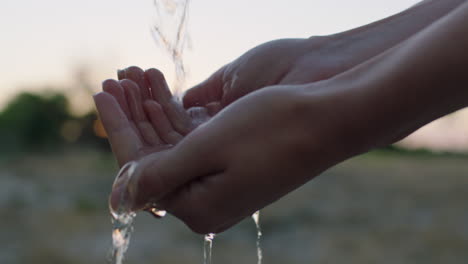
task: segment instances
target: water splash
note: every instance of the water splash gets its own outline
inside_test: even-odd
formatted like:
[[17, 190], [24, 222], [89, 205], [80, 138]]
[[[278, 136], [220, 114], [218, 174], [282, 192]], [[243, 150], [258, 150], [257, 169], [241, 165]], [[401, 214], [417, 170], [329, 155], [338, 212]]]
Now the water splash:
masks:
[[[187, 73], [183, 59], [184, 50], [188, 46], [190, 41], [187, 29], [188, 20], [189, 0], [153, 0], [156, 14], [151, 31], [154, 40], [156, 44], [162, 46], [170, 56], [174, 64], [175, 70], [175, 82], [172, 89], [173, 95], [180, 100], [181, 91], [185, 88], [186, 77]], [[136, 192], [136, 186], [134, 183], [135, 173], [137, 166], [137, 162], [130, 162], [123, 166], [116, 178], [113, 188], [119, 187], [123, 189], [118, 201], [117, 210], [110, 205], [110, 209], [112, 217], [113, 227], [112, 237], [113, 241], [112, 258], [111, 263], [116, 264], [122, 264], [124, 257], [129, 245], [131, 235], [133, 231], [133, 223], [136, 213], [131, 210]], [[215, 234], [211, 233], [204, 236], [204, 264], [212, 264], [212, 250]], [[257, 227], [257, 255], [258, 259], [257, 263], [261, 264], [263, 256], [260, 245], [260, 241], [262, 234], [259, 221], [260, 212], [258, 211], [251, 216]], [[155, 204], [149, 204], [145, 210], [149, 212], [157, 218], [161, 218], [165, 216], [167, 212], [157, 209]]]
[[256, 211], [252, 216], [253, 221], [254, 220], [256, 226], [257, 232], [257, 239], [256, 243], [257, 251], [257, 264], [262, 264], [263, 254], [261, 247], [261, 241], [262, 233], [260, 223], [260, 211]]
[[115, 264], [119, 264], [123, 263], [124, 255], [128, 248], [130, 240], [130, 237], [133, 231], [133, 226], [132, 226], [135, 216], [134, 212], [129, 214], [121, 214], [113, 215], [113, 230], [112, 234], [113, 246], [111, 259], [111, 263]]
[[[157, 45], [161, 45], [171, 57], [175, 68], [175, 82], [172, 91], [174, 97], [180, 99], [181, 93], [185, 86], [187, 72], [184, 63], [183, 58], [184, 50], [189, 44], [189, 36], [187, 28], [188, 20], [189, 0], [154, 0], [154, 4], [156, 12], [156, 16], [151, 30], [153, 38]], [[212, 264], [212, 247], [215, 234], [211, 233], [204, 236], [204, 264]], [[202, 111], [207, 109], [193, 109], [189, 113], [194, 120], [198, 120], [200, 124], [206, 121], [208, 115]], [[160, 211], [156, 209], [156, 212], [152, 212], [154, 216], [159, 216]]]
[[[122, 264], [124, 259], [125, 254], [128, 249], [132, 232], [133, 232], [133, 223], [136, 213], [132, 209], [132, 205], [135, 198], [136, 190], [135, 178], [137, 174], [137, 162], [132, 161], [124, 165], [119, 172], [113, 184], [113, 189], [117, 188], [121, 189], [120, 194], [117, 201], [113, 201], [109, 200], [109, 207], [111, 214], [113, 227], [112, 236], [113, 244], [112, 242], [111, 264]], [[165, 211], [159, 210], [152, 204], [147, 206], [146, 205], [147, 210], [155, 216], [159, 218], [163, 217], [166, 213]]]
[[[116, 201], [109, 200], [109, 206], [112, 218], [113, 227], [112, 236], [113, 244], [111, 260], [111, 264], [122, 264], [124, 259], [125, 254], [128, 249], [133, 228], [133, 223], [136, 213], [132, 209], [133, 204], [137, 190], [136, 180], [138, 175], [138, 163], [133, 161], [124, 165], [119, 172], [113, 184], [113, 190], [120, 189], [119, 194]], [[212, 264], [212, 253], [213, 241], [215, 237], [215, 233], [210, 233], [204, 236], [204, 264]], [[258, 259], [257, 264], [261, 264], [263, 256], [260, 244], [262, 234], [260, 224], [260, 212], [256, 211], [252, 216], [257, 228], [257, 240], [256, 242]], [[157, 209], [155, 204], [150, 203], [144, 209], [158, 218], [162, 218], [166, 215], [165, 211]]]
[[213, 241], [215, 237], [215, 235], [214, 233], [210, 233], [210, 234], [205, 235], [204, 240], [204, 264], [212, 264], [212, 251]]
[[172, 59], [175, 69], [175, 82], [173, 86], [173, 93], [176, 97], [180, 97], [181, 91], [185, 88], [185, 84], [187, 72], [183, 59], [184, 50], [190, 45], [190, 40], [187, 28], [188, 22], [188, 13], [190, 0], [154, 0], [155, 12], [154, 22], [151, 28], [151, 32], [155, 43], [165, 49]]
[[[120, 197], [118, 197], [118, 204], [116, 208], [112, 206], [110, 199], [109, 202], [109, 207], [112, 218], [113, 229], [112, 234], [113, 246], [112, 250], [111, 263], [115, 264], [119, 264], [123, 263], [124, 255], [128, 248], [130, 242], [130, 238], [133, 231], [133, 221], [136, 215], [135, 213], [131, 211], [128, 196], [130, 192], [125, 191], [120, 193]], [[126, 163], [119, 172], [114, 182], [113, 187], [114, 188], [119, 185], [124, 186], [126, 189], [129, 181], [135, 170], [135, 163]]]

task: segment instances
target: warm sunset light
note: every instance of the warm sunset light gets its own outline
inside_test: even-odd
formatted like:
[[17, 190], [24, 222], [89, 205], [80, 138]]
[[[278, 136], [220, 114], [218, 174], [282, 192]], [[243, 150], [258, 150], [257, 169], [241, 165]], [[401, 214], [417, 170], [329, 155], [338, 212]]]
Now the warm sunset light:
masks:
[[468, 107], [467, 84], [468, 0], [56, 0], [2, 0], [0, 18], [0, 264], [87, 264], [92, 263], [137, 264], [368, 264], [455, 264], [468, 263]]

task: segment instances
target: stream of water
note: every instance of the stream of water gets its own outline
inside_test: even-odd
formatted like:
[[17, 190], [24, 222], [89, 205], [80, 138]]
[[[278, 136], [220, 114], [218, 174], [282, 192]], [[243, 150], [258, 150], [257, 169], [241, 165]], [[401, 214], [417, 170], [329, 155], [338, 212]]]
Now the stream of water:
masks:
[[[130, 208], [131, 197], [129, 196], [132, 192], [122, 191], [118, 201], [118, 204], [116, 208], [112, 207], [109, 200], [109, 206], [112, 218], [113, 227], [112, 236], [113, 245], [111, 259], [111, 264], [123, 264], [124, 255], [128, 248], [130, 242], [130, 238], [133, 230], [133, 221], [136, 215]], [[121, 184], [126, 189], [130, 187], [129, 183], [131, 178], [134, 173], [136, 164], [135, 162], [130, 162], [123, 166], [119, 172], [113, 184], [113, 188], [119, 184]]]
[[184, 52], [190, 43], [190, 38], [188, 32], [188, 13], [190, 0], [154, 0], [155, 14], [154, 21], [150, 31], [156, 44], [164, 49], [168, 53], [171, 58], [175, 68], [175, 80], [172, 89], [173, 93], [176, 97], [180, 97], [181, 93], [185, 87], [186, 77], [187, 73], [183, 58]]
[[[184, 64], [183, 57], [184, 51], [189, 43], [189, 37], [187, 28], [188, 20], [188, 12], [190, 0], [154, 0], [155, 14], [154, 22], [151, 28], [151, 32], [155, 42], [161, 47], [170, 55], [175, 67], [175, 80], [172, 91], [175, 96], [180, 98], [181, 92], [185, 87], [186, 75], [186, 68]], [[123, 186], [124, 190], [119, 198], [117, 208], [110, 207], [112, 217], [113, 229], [112, 235], [113, 245], [111, 260], [112, 264], [123, 264], [124, 255], [128, 248], [133, 228], [133, 221], [136, 215], [131, 209], [131, 203], [137, 190], [132, 182], [133, 177], [134, 179], [137, 162], [130, 162], [122, 167], [118, 174], [114, 183], [114, 187], [118, 185]], [[204, 264], [212, 264], [212, 251], [215, 234], [205, 234], [204, 241]], [[260, 245], [260, 241], [262, 234], [259, 222], [260, 212], [258, 211], [251, 216], [257, 227], [257, 239], [256, 243], [257, 249], [258, 264], [262, 264], [262, 251]], [[164, 217], [166, 211], [158, 210], [155, 206], [149, 205], [147, 211], [159, 218]]]
[[[133, 231], [133, 222], [137, 212], [132, 211], [131, 207], [134, 200], [134, 196], [137, 191], [135, 185], [137, 163], [133, 161], [128, 163], [121, 168], [113, 184], [113, 188], [121, 188], [120, 197], [119, 196], [117, 205], [113, 207], [109, 200], [109, 206], [112, 218], [113, 228], [112, 235], [113, 245], [111, 257], [111, 264], [122, 264], [123, 262], [125, 253], [129, 246], [131, 235]], [[204, 258], [204, 264], [212, 264], [212, 250], [215, 234], [212, 233], [205, 235], [204, 240], [203, 254]], [[260, 245], [260, 241], [262, 234], [259, 221], [260, 214], [259, 210], [251, 216], [257, 228], [257, 239], [256, 243], [257, 249], [257, 264], [261, 264], [263, 255]], [[147, 211], [151, 213], [156, 217], [161, 218], [165, 216], [166, 212], [162, 210], [158, 210], [155, 205], [152, 204], [147, 206]]]
[[262, 264], [263, 254], [261, 247], [261, 241], [262, 233], [260, 223], [260, 211], [256, 211], [252, 216], [253, 221], [254, 220], [256, 226], [257, 232], [257, 238], [256, 242], [257, 252], [257, 264]]

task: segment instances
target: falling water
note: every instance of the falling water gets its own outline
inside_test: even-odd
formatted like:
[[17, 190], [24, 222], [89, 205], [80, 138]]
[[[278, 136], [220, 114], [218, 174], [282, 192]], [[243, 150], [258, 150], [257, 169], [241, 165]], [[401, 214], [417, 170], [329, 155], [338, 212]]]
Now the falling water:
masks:
[[[136, 214], [132, 209], [132, 204], [136, 190], [135, 182], [131, 180], [135, 179], [137, 163], [133, 161], [126, 164], [122, 167], [117, 176], [113, 185], [113, 189], [117, 188], [121, 188], [120, 197], [118, 197], [117, 207], [116, 208], [111, 205], [111, 201], [109, 201], [109, 206], [112, 218], [113, 227], [112, 236], [113, 243], [111, 259], [111, 264], [122, 264], [123, 262], [124, 256], [128, 248], [133, 230], [133, 221], [136, 215]], [[166, 212], [155, 208], [155, 206], [149, 205], [147, 211], [160, 218], [164, 216]]]
[[151, 28], [151, 32], [154, 40], [157, 45], [162, 47], [171, 57], [175, 68], [175, 81], [173, 87], [173, 93], [176, 97], [180, 96], [183, 89], [185, 88], [186, 74], [187, 73], [183, 59], [184, 52], [190, 41], [187, 27], [188, 23], [188, 13], [190, 0], [154, 0], [154, 4], [156, 12], [153, 24]]
[[[176, 97], [180, 96], [182, 89], [184, 89], [186, 78], [186, 70], [183, 59], [184, 50], [189, 45], [189, 37], [187, 29], [189, 0], [154, 0], [154, 4], [156, 13], [153, 25], [151, 29], [152, 35], [156, 43], [165, 49], [166, 52], [170, 55], [175, 67], [175, 82], [173, 86], [173, 93]], [[113, 227], [112, 237], [113, 241], [112, 257], [111, 264], [122, 264], [124, 255], [128, 248], [131, 235], [133, 231], [133, 223], [136, 213], [131, 210], [131, 203], [136, 192], [136, 187], [132, 182], [135, 173], [137, 162], [130, 162], [121, 168], [117, 176], [113, 187], [122, 186], [123, 190], [119, 199], [117, 208], [110, 207], [112, 217]], [[212, 264], [212, 250], [215, 234], [211, 233], [204, 236], [204, 264]], [[259, 222], [260, 214], [258, 210], [252, 217], [256, 225], [257, 231], [257, 250], [258, 264], [262, 264], [262, 251], [260, 245], [260, 240], [262, 235]], [[159, 210], [153, 205], [149, 205], [146, 210], [159, 218], [163, 217], [167, 212]]]
[[[109, 206], [112, 218], [113, 227], [112, 236], [113, 243], [111, 264], [123, 264], [124, 255], [128, 248], [131, 235], [133, 231], [133, 221], [136, 215], [135, 213], [130, 210], [130, 200], [128, 196], [131, 192], [122, 191], [119, 198], [117, 208], [115, 208], [111, 205], [111, 201], [109, 199]], [[119, 172], [114, 182], [113, 187], [114, 188], [118, 185], [124, 186], [126, 189], [135, 169], [135, 164], [131, 162], [124, 165]]]
[[204, 240], [204, 264], [212, 264], [212, 252], [213, 240], [215, 236], [214, 232], [209, 234], [205, 235]]
[[254, 220], [256, 226], [257, 232], [257, 239], [256, 243], [257, 251], [257, 264], [261, 264], [262, 263], [263, 255], [260, 242], [261, 242], [262, 233], [260, 225], [260, 211], [256, 211], [252, 216], [253, 221]]
[[[113, 189], [120, 189], [117, 204], [112, 204], [109, 200], [109, 206], [112, 218], [113, 227], [112, 236], [113, 244], [111, 260], [111, 264], [122, 264], [123, 262], [124, 256], [128, 248], [133, 230], [133, 221], [136, 215], [136, 214], [132, 209], [132, 204], [135, 198], [136, 188], [137, 167], [138, 163], [133, 161], [124, 165], [118, 174], [113, 185]], [[204, 236], [204, 264], [212, 264], [212, 250], [215, 234], [211, 233]], [[262, 234], [259, 221], [260, 216], [260, 212], [258, 211], [252, 215], [252, 218], [255, 223], [257, 230], [257, 239], [256, 243], [257, 249], [257, 255], [258, 259], [257, 264], [261, 264], [263, 256], [260, 245], [260, 241]], [[155, 216], [161, 218], [165, 216], [166, 212], [162, 210], [158, 210], [154, 204], [150, 204], [146, 206], [146, 210]]]
[[[184, 50], [189, 43], [189, 36], [187, 28], [188, 20], [189, 0], [154, 0], [154, 4], [156, 12], [156, 16], [151, 30], [153, 38], [156, 44], [164, 48], [167, 53], [171, 56], [175, 69], [175, 82], [172, 91], [174, 96], [180, 99], [181, 91], [185, 88], [186, 74], [187, 73], [183, 59]], [[213, 241], [215, 234], [206, 234], [204, 238], [204, 264], [211, 264], [212, 249]]]
[[113, 214], [113, 230], [112, 234], [113, 246], [111, 260], [111, 264], [119, 264], [123, 263], [124, 255], [128, 248], [129, 243], [131, 234], [133, 231], [133, 227], [132, 225], [135, 214], [131, 213], [129, 214]]

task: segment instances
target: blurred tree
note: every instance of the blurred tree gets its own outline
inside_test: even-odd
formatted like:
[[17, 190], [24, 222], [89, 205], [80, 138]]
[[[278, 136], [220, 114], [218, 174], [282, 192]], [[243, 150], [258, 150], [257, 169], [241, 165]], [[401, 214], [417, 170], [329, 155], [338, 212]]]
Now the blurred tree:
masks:
[[96, 131], [97, 115], [94, 109], [82, 116], [76, 118], [70, 111], [69, 106], [69, 102], [64, 94], [57, 92], [53, 93], [49, 92], [38, 94], [28, 92], [24, 92], [17, 95], [0, 114], [0, 154], [12, 154], [30, 151], [52, 151], [57, 150], [61, 147], [74, 147], [87, 148], [91, 147], [103, 151], [110, 151], [110, 148], [105, 137], [100, 131]]
[[6, 107], [0, 116], [0, 135], [1, 151], [42, 150], [46, 150], [63, 142], [63, 138], [60, 134], [60, 130], [65, 121], [71, 118], [67, 108], [69, 103], [63, 94], [55, 93], [40, 95], [24, 92], [15, 97]]

